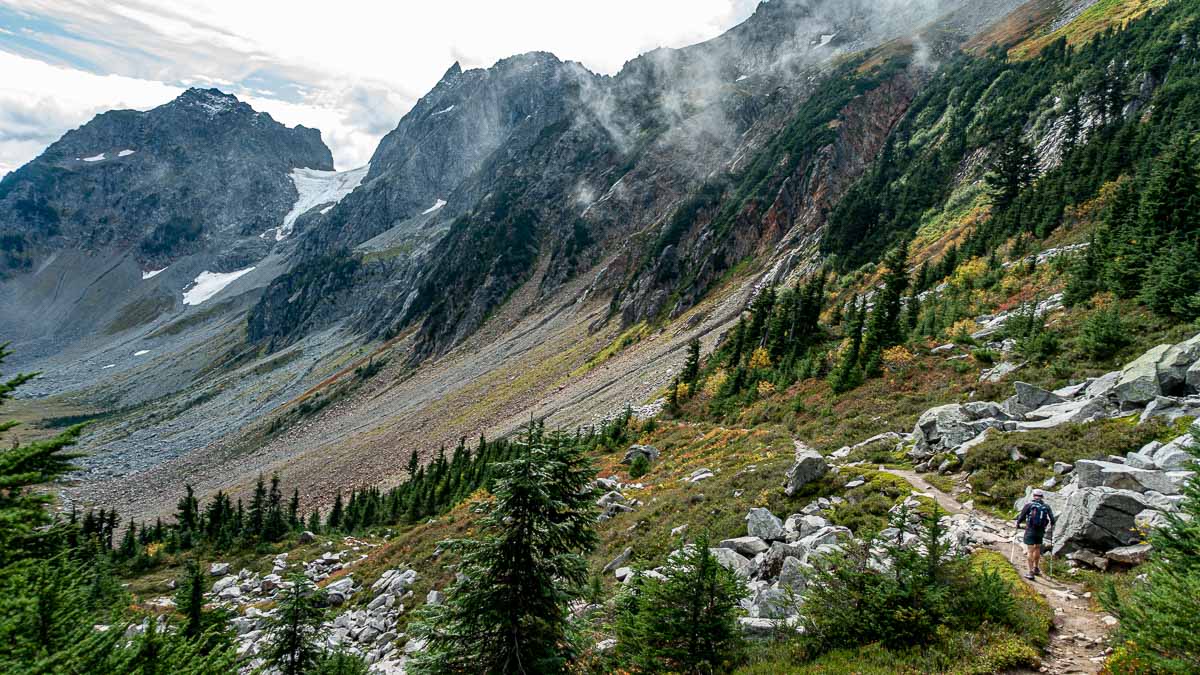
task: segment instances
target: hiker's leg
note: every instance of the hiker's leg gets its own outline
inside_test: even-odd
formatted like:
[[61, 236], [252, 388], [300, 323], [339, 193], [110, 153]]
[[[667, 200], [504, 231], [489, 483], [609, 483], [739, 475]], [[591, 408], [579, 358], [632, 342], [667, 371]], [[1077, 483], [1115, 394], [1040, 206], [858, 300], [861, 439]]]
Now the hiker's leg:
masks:
[[1036, 575], [1040, 573], [1039, 567], [1041, 555], [1041, 544], [1039, 543], [1030, 547], [1030, 573]]
[[1036, 555], [1039, 547], [1035, 544], [1026, 544], [1027, 558], [1027, 575], [1033, 575], [1034, 571], [1037, 567], [1037, 562]]

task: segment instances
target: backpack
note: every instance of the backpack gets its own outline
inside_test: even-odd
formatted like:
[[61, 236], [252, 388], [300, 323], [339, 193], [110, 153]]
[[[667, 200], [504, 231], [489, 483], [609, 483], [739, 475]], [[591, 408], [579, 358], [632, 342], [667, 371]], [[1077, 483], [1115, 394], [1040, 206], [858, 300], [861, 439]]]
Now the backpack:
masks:
[[1047, 505], [1041, 502], [1034, 501], [1030, 503], [1030, 509], [1028, 515], [1028, 521], [1030, 529], [1039, 530], [1044, 530], [1050, 523], [1049, 509]]

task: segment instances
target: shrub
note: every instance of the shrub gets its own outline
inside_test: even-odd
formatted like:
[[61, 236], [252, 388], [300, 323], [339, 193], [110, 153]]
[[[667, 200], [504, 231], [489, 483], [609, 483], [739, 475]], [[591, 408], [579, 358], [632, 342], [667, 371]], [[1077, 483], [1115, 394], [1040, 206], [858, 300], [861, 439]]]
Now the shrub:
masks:
[[639, 454], [633, 459], [628, 473], [631, 479], [640, 478], [648, 472], [650, 466], [649, 461], [646, 456], [642, 454]]
[[1115, 305], [1110, 304], [1093, 311], [1083, 322], [1077, 342], [1079, 349], [1084, 355], [1096, 359], [1106, 359], [1112, 357], [1122, 348], [1130, 343], [1130, 329], [1121, 318], [1119, 310]]
[[993, 365], [999, 355], [996, 351], [984, 348], [979, 348], [972, 351], [972, 356], [978, 363], [989, 366]]

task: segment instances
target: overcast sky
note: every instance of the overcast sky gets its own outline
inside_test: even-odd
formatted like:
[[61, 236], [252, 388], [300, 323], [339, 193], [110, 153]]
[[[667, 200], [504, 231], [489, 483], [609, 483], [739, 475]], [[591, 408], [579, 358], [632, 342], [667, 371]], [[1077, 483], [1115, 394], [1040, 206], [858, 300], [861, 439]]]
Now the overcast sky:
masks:
[[169, 101], [187, 86], [214, 86], [233, 94], [288, 125], [302, 124], [319, 128], [340, 170], [365, 164], [378, 141], [456, 60], [465, 68], [486, 67], [507, 55], [543, 49], [602, 73], [616, 73], [624, 62], [658, 46], [681, 46], [711, 38], [748, 17], [758, 0], [438, 0], [282, 2], [271, 0], [0, 0], [0, 176], [21, 166], [62, 135], [102, 111], [115, 108], [147, 109]]

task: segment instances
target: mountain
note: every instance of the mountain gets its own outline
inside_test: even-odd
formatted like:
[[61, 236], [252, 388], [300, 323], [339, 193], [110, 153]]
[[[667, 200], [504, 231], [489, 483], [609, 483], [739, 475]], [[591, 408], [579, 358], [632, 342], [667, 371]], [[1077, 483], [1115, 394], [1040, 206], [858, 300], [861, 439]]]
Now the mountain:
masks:
[[333, 171], [332, 157], [316, 129], [288, 128], [233, 97], [215, 90], [189, 89], [171, 102], [145, 112], [122, 110], [107, 112], [62, 137], [37, 158], [0, 180], [0, 235], [5, 243], [5, 275], [10, 281], [1, 300], [0, 333], [43, 342], [33, 350], [60, 350], [75, 339], [147, 323], [188, 299], [168, 292], [204, 272], [219, 274], [253, 267], [277, 246], [273, 233], [298, 198], [293, 170]]

